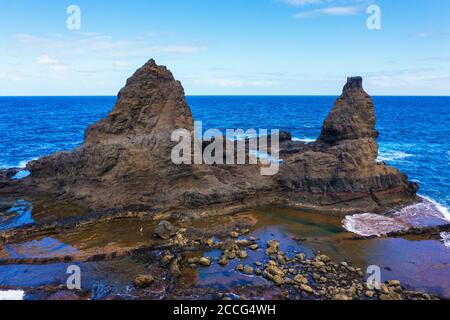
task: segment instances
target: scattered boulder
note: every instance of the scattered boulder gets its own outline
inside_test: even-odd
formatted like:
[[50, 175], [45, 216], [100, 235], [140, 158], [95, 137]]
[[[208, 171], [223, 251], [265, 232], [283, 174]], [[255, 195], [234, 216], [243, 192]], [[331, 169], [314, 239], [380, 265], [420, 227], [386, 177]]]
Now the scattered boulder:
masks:
[[134, 281], [134, 286], [137, 288], [143, 289], [144, 288], [148, 288], [154, 281], [154, 280], [153, 276], [149, 275], [137, 275]]
[[210, 258], [208, 257], [201, 257], [199, 260], [199, 265], [207, 267], [211, 266], [211, 262], [212, 263]]
[[154, 231], [155, 235], [164, 240], [168, 240], [176, 235], [177, 231], [176, 229], [170, 222], [166, 221], [161, 221]]

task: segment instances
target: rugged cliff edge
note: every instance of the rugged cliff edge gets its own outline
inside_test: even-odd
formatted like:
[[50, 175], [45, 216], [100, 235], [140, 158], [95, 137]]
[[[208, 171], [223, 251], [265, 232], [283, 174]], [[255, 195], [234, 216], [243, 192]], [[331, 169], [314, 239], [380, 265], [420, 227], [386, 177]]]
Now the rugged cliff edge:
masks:
[[173, 143], [170, 138], [172, 131], [179, 128], [192, 130], [194, 125], [190, 110], [185, 100], [183, 88], [168, 69], [150, 60], [131, 77], [119, 94], [117, 104], [109, 116], [90, 127], [87, 131], [84, 144], [74, 151], [57, 153], [30, 163], [27, 168], [31, 173], [30, 177], [12, 186], [32, 195], [52, 194], [60, 199], [72, 201], [93, 211], [106, 211], [167, 212], [179, 215], [210, 215], [229, 212], [256, 206], [289, 206], [345, 215], [360, 212], [385, 212], [390, 209], [417, 201], [417, 185], [408, 181], [406, 176], [394, 168], [376, 161], [378, 153], [376, 122], [373, 102], [362, 86], [362, 78], [349, 78], [344, 90], [324, 124], [319, 140], [310, 144], [292, 141], [289, 134], [282, 134], [281, 156], [284, 161], [278, 174], [273, 176], [261, 176], [259, 166], [245, 165], [191, 165], [174, 165], [170, 158]]

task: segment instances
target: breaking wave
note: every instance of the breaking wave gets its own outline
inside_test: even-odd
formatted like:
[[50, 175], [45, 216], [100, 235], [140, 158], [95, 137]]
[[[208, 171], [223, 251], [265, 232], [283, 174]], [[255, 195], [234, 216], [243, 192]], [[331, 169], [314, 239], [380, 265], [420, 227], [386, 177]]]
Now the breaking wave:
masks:
[[6, 291], [0, 291], [0, 300], [7, 301], [20, 300], [24, 300], [24, 296], [25, 292], [22, 290], [8, 290]]
[[343, 221], [343, 225], [346, 230], [364, 237], [375, 236], [382, 236], [393, 232], [397, 232], [419, 227], [431, 227], [450, 223], [450, 217], [448, 209], [428, 197], [423, 197], [421, 202], [401, 209], [401, 210], [390, 213], [384, 215], [369, 213], [360, 214], [346, 217]]
[[377, 161], [395, 161], [402, 160], [408, 158], [413, 157], [413, 155], [405, 152], [399, 151], [380, 151]]
[[309, 138], [302, 138], [294, 137], [293, 136], [292, 141], [300, 142], [309, 143], [317, 141], [315, 140], [317, 139]]
[[442, 232], [440, 235], [444, 244], [446, 247], [450, 248], [450, 233], [448, 232]]

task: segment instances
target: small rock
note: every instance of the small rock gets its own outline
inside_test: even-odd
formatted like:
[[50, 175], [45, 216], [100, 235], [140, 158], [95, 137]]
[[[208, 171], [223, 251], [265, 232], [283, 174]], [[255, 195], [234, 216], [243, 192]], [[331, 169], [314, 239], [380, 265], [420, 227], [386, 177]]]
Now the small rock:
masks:
[[267, 255], [271, 255], [276, 254], [279, 250], [279, 242], [274, 240], [271, 240], [267, 242], [268, 249], [267, 247], [266, 253]]
[[275, 275], [273, 278], [273, 281], [278, 285], [284, 285], [285, 283], [285, 281], [283, 277], [279, 275]]
[[211, 259], [207, 257], [203, 257], [199, 259], [199, 263], [202, 267], [203, 266], [207, 267], [211, 265]]
[[168, 265], [173, 259], [173, 256], [171, 255], [168, 255], [164, 256], [161, 260], [161, 265], [164, 266]]
[[347, 296], [347, 295], [341, 293], [336, 295], [335, 295], [333, 299], [333, 300], [342, 301], [347, 301], [352, 300], [352, 298]]
[[244, 271], [244, 267], [245, 268], [243, 264], [239, 264], [236, 268], [236, 270], [241, 272]]
[[401, 282], [397, 280], [390, 280], [389, 282], [388, 280], [388, 285], [394, 287], [396, 287], [401, 286]]
[[226, 266], [228, 263], [228, 259], [224, 256], [218, 263], [223, 266]]
[[314, 294], [314, 290], [309, 286], [305, 284], [302, 284], [300, 287], [301, 290], [309, 294]]
[[239, 237], [239, 233], [234, 231], [230, 233], [230, 236], [233, 238], [238, 238]]
[[297, 260], [298, 259], [300, 261], [304, 261], [305, 259], [305, 254], [301, 253], [302, 254], [298, 254], [295, 256]]
[[155, 232], [155, 235], [164, 240], [168, 240], [176, 235], [177, 231], [176, 229], [170, 222], [166, 221], [161, 221], [159, 225], [156, 228], [154, 234]]
[[371, 298], [373, 298], [375, 294], [375, 292], [373, 291], [366, 291], [365, 293], [366, 297]]
[[244, 250], [240, 251], [239, 250], [238, 254], [237, 254], [240, 259], [246, 259], [248, 256], [247, 252]]
[[153, 276], [149, 275], [139, 275], [135, 278], [134, 282], [134, 286], [137, 288], [148, 288], [154, 281], [154, 280]]
[[213, 237], [208, 239], [205, 241], [205, 244], [208, 246], [213, 246], [214, 244], [214, 239]]
[[229, 260], [234, 260], [236, 257], [236, 255], [235, 251], [230, 251], [226, 252], [226, 255]]
[[249, 266], [245, 266], [243, 270], [243, 272], [249, 275], [253, 274], [254, 270], [253, 268]]
[[308, 283], [308, 279], [305, 277], [301, 275], [297, 275], [294, 279], [294, 281], [300, 284], [304, 284], [307, 285]]
[[258, 244], [254, 244], [249, 247], [249, 248], [254, 251], [258, 250], [259, 249], [259, 245]]
[[392, 292], [388, 294], [384, 294], [380, 295], [380, 300], [385, 301], [399, 301], [403, 300], [402, 296], [399, 294]]

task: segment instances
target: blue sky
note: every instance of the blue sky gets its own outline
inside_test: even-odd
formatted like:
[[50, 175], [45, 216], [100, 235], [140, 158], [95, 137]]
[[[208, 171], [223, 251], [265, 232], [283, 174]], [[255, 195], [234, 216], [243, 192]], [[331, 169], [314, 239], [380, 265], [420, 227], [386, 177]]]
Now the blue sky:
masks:
[[[69, 0], [0, 0], [0, 95], [115, 95], [134, 70], [151, 58], [169, 67], [191, 95], [202, 94], [285, 94], [294, 95], [339, 94], [347, 76], [360, 75], [364, 77], [366, 90], [375, 95], [450, 95], [450, 0], [182, 0]], [[67, 7], [73, 4], [81, 8], [81, 29], [73, 31], [66, 29]], [[381, 30], [369, 30], [366, 25], [368, 17], [366, 10], [371, 3], [381, 7]]]

